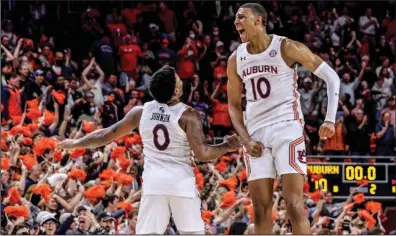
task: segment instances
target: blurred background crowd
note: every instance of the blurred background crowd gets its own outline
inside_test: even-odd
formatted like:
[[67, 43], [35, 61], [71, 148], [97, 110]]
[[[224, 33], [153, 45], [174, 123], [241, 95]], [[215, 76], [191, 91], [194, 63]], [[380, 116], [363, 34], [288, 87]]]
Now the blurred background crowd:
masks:
[[[104, 2], [67, 1], [61, 2], [2, 1], [1, 60], [1, 234], [134, 234], [141, 193], [141, 178], [144, 160], [139, 132], [134, 132], [104, 147], [96, 149], [77, 149], [69, 152], [55, 149], [57, 142], [65, 138], [79, 138], [95, 130], [110, 126], [118, 121], [131, 109], [153, 99], [147, 90], [151, 75], [163, 65], [173, 65], [184, 84], [183, 101], [200, 112], [208, 143], [220, 143], [223, 136], [233, 132], [227, 105], [226, 77], [227, 58], [240, 44], [239, 36], [233, 26], [234, 16], [242, 2], [226, 1], [144, 2], [126, 1]], [[305, 137], [308, 155], [390, 156], [389, 159], [353, 159], [359, 162], [394, 162], [395, 151], [396, 73], [396, 30], [395, 5], [390, 2], [289, 2], [261, 1], [268, 13], [267, 32], [286, 36], [303, 43], [335, 69], [341, 79], [340, 98], [334, 138], [320, 142], [317, 132], [325, 117], [327, 103], [326, 84], [302, 67], [298, 68], [300, 100], [305, 120]], [[198, 163], [194, 169], [202, 200], [202, 213], [207, 234], [254, 234], [253, 208], [248, 191], [242, 150], [222, 157], [214, 163]], [[390, 233], [395, 227], [385, 229], [381, 223], [394, 220], [386, 218], [380, 202], [364, 201], [364, 195], [353, 189], [345, 202], [333, 202], [332, 193], [314, 189], [312, 182], [316, 179], [309, 176], [305, 185], [307, 215], [311, 221], [313, 234], [375, 234]], [[276, 181], [273, 208], [273, 234], [290, 234], [291, 230], [282, 196], [282, 183]], [[177, 229], [171, 219], [166, 234], [177, 234]], [[322, 158], [315, 161], [333, 161], [333, 158]]]

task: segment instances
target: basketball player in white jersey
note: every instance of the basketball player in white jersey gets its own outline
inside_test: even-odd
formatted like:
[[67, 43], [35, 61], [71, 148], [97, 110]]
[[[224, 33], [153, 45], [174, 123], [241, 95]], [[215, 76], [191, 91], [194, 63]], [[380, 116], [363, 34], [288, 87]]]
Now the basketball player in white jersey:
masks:
[[201, 202], [196, 188], [193, 170], [194, 161], [190, 154], [191, 148], [199, 161], [211, 161], [229, 152], [237, 150], [240, 146], [239, 138], [235, 135], [226, 138], [224, 143], [217, 145], [207, 145], [203, 130], [199, 112], [180, 102], [183, 89], [183, 84], [172, 67], [166, 66], [155, 73], [152, 78], [149, 89], [155, 101], [145, 103], [143, 107], [134, 107], [121, 121], [110, 127], [96, 131], [80, 139], [74, 140], [66, 140], [60, 143], [59, 148], [72, 149], [82, 147], [93, 148], [103, 146], [129, 133], [138, 127], [142, 137], [144, 157], [143, 188], [137, 223], [136, 234], [164, 234], [170, 219], [171, 212], [177, 228], [181, 234], [204, 234], [204, 226], [200, 210]]
[[[299, 63], [312, 72], [327, 83], [328, 109], [324, 124], [320, 128], [319, 134], [322, 139], [330, 138], [334, 133], [334, 125], [338, 101], [339, 86], [340, 82], [336, 72], [301, 43], [275, 35], [266, 34], [267, 13], [261, 5], [253, 3], [248, 3], [241, 6], [236, 14], [234, 23], [240, 35], [242, 43], [229, 58], [227, 71], [228, 79], [228, 91], [229, 111], [234, 127], [239, 135], [248, 155], [245, 161], [247, 166], [249, 190], [252, 197], [254, 207], [255, 229], [255, 234], [272, 234], [271, 222], [273, 186], [274, 180], [277, 176], [281, 176], [283, 196], [287, 206], [287, 213], [292, 225], [293, 234], [310, 234], [309, 222], [304, 213], [303, 184], [306, 171], [305, 146], [303, 132], [303, 116], [299, 102], [299, 94], [297, 90], [297, 73], [295, 65]], [[245, 114], [243, 114], [241, 106], [241, 95], [244, 83], [247, 102]]]

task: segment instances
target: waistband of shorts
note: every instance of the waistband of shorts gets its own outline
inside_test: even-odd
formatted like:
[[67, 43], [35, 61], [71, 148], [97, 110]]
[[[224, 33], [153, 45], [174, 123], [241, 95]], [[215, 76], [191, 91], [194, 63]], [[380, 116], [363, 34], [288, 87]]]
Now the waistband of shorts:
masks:
[[297, 119], [299, 120], [293, 119], [285, 119], [287, 120], [283, 120], [277, 121], [273, 123], [271, 123], [267, 125], [256, 127], [254, 128], [256, 129], [250, 130], [248, 131], [249, 135], [251, 135], [259, 129], [262, 128], [270, 127], [275, 125], [277, 124], [289, 122], [299, 122], [303, 127], [305, 123], [303, 119]]

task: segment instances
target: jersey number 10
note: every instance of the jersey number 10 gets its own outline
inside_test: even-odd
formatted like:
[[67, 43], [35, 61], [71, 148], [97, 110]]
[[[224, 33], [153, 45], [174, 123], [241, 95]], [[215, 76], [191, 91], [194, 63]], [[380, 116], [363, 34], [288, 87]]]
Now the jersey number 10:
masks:
[[[267, 98], [270, 94], [271, 89], [270, 82], [264, 77], [260, 77], [257, 79], [255, 78], [251, 79], [251, 83], [253, 92], [254, 100], [257, 100], [257, 92], [259, 96], [259, 97], [263, 99]], [[265, 89], [265, 94], [263, 91], [262, 87], [262, 83], [264, 83], [266, 88]]]
[[[170, 141], [169, 134], [168, 130], [165, 125], [161, 124], [158, 124], [154, 127], [153, 132], [153, 141], [155, 146], [158, 150], [163, 151], [167, 149], [169, 145]], [[164, 136], [164, 140], [165, 140], [161, 145], [158, 139], [159, 136], [158, 133], [161, 130]]]

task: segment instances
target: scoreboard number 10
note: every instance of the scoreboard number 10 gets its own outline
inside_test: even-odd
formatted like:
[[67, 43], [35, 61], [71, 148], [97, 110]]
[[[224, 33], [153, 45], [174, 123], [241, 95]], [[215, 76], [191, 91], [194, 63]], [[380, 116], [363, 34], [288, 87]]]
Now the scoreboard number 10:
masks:
[[328, 191], [328, 184], [327, 179], [323, 178], [319, 178], [321, 179], [315, 181], [315, 189], [320, 189], [321, 186], [322, 188], [322, 190], [326, 192]]
[[357, 180], [358, 181], [364, 179], [372, 180], [376, 180], [376, 168], [373, 166], [369, 166], [367, 169], [367, 176], [364, 175], [363, 167], [361, 166], [347, 166], [345, 170], [345, 178], [349, 181]]

